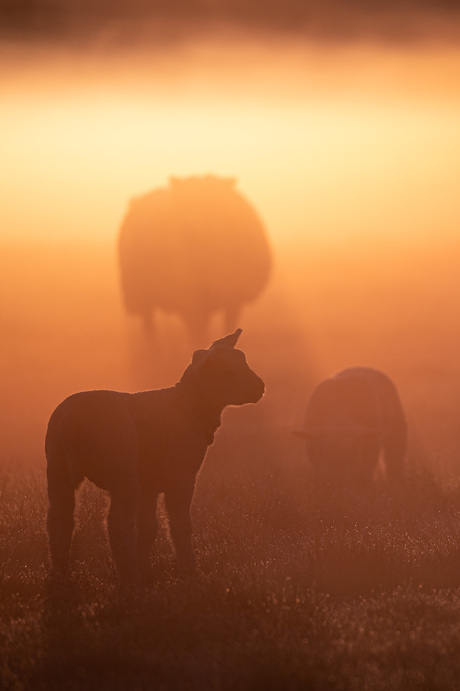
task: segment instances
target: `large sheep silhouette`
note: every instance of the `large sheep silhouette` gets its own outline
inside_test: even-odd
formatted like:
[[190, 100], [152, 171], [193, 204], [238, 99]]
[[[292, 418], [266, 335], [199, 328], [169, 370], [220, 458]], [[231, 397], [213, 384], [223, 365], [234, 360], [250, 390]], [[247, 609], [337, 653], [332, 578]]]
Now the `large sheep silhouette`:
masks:
[[110, 493], [111, 500], [108, 518], [108, 530], [111, 550], [122, 586], [131, 586], [148, 567], [150, 552], [157, 533], [157, 498], [160, 493], [164, 493], [171, 535], [179, 567], [187, 569], [194, 565], [191, 537], [190, 509], [197, 475], [209, 445], [213, 443], [214, 434], [221, 423], [221, 413], [226, 406], [256, 403], [264, 394], [264, 383], [248, 366], [243, 352], [234, 348], [242, 329], [238, 329], [235, 333], [217, 341], [206, 350], [197, 350], [179, 382], [174, 387], [130, 394], [114, 391], [90, 391], [74, 394], [60, 404], [50, 418], [45, 443], [49, 504], [47, 523], [51, 561], [55, 577], [60, 578], [68, 572], [70, 548], [74, 524], [75, 492], [85, 477]]
[[142, 317], [148, 334], [153, 330], [154, 313], [158, 310], [178, 314], [184, 321], [194, 343], [203, 343], [212, 314], [220, 312], [224, 315], [224, 330], [234, 330], [244, 304], [256, 299], [268, 282], [271, 268], [271, 253], [263, 225], [253, 208], [235, 188], [235, 180], [210, 176], [170, 179], [168, 188], [158, 189], [132, 200], [121, 226], [119, 238], [119, 256], [122, 291], [127, 312]]
[[403, 476], [407, 442], [407, 425], [403, 409], [396, 388], [390, 379], [380, 371], [363, 367], [347, 369], [320, 383], [315, 389], [307, 406], [304, 428], [294, 433], [306, 440], [307, 455], [317, 478], [332, 483], [346, 485], [369, 485], [373, 481], [382, 451], [387, 480], [391, 482], [401, 482]]

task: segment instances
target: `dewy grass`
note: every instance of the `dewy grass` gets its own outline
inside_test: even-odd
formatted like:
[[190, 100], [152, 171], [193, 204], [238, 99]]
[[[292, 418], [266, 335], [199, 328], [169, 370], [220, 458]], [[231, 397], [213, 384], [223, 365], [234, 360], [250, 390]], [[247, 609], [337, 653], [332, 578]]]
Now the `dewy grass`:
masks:
[[442, 485], [428, 472], [411, 470], [408, 486], [389, 494], [377, 489], [366, 497], [348, 492], [317, 492], [301, 478], [294, 484], [289, 475], [248, 467], [244, 470], [205, 469], [199, 483], [193, 512], [195, 528], [194, 545], [201, 574], [190, 580], [178, 580], [166, 531], [161, 534], [152, 557], [152, 576], [147, 587], [129, 598], [119, 597], [103, 525], [107, 497], [91, 485], [85, 485], [79, 498], [72, 560], [73, 578], [69, 588], [50, 592], [46, 580], [47, 556], [44, 526], [46, 508], [44, 475], [31, 470], [3, 469], [0, 475], [1, 498], [0, 513], [1, 596], [0, 611], [0, 687], [6, 689], [160, 689], [249, 690], [260, 689], [428, 689], [457, 689], [460, 676], [460, 493], [456, 485]]

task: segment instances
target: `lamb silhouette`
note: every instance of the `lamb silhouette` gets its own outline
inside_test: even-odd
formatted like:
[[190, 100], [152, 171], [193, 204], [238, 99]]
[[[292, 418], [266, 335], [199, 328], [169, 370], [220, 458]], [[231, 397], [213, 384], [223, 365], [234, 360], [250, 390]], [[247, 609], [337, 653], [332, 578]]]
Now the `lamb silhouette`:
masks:
[[335, 484], [368, 486], [372, 483], [382, 451], [387, 480], [397, 483], [403, 478], [407, 441], [407, 423], [397, 391], [391, 380], [382, 372], [369, 368], [357, 367], [347, 369], [320, 383], [314, 391], [307, 406], [304, 428], [294, 433], [306, 440], [306, 451], [316, 478]]
[[77, 393], [64, 400], [52, 414], [48, 426], [45, 443], [49, 504], [47, 527], [53, 576], [60, 578], [68, 573], [71, 541], [74, 525], [75, 492], [85, 477], [109, 493], [111, 500], [108, 516], [108, 533], [111, 550], [122, 586], [131, 586], [139, 580], [139, 575], [148, 569], [150, 553], [157, 534], [156, 512], [158, 495], [164, 492], [170, 530], [178, 565], [181, 569], [191, 569], [194, 565], [191, 537], [192, 531], [190, 512], [196, 477], [215, 432], [221, 423], [221, 413], [226, 406], [256, 403], [264, 394], [264, 383], [249, 367], [243, 352], [234, 348], [242, 329], [237, 329], [234, 333], [216, 341], [207, 350], [197, 350], [179, 382], [171, 388], [133, 393], [110, 391], [89, 391]]
[[229, 332], [235, 329], [244, 304], [255, 300], [267, 284], [271, 269], [271, 253], [263, 225], [253, 208], [235, 188], [235, 180], [210, 176], [171, 179], [167, 188], [157, 189], [133, 200], [121, 225], [118, 248], [122, 291], [127, 312], [142, 317], [148, 335], [154, 331], [154, 312], [176, 313], [183, 319], [195, 346], [205, 342], [208, 326], [212, 315], [219, 312], [224, 315], [224, 330]]

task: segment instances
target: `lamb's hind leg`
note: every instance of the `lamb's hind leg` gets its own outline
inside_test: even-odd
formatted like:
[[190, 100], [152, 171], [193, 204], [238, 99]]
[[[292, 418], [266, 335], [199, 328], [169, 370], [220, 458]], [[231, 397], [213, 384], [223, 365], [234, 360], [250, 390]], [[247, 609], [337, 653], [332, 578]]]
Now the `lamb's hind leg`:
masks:
[[65, 465], [49, 459], [47, 471], [49, 506], [47, 517], [47, 528], [52, 569], [52, 577], [61, 578], [68, 574], [69, 566], [70, 547], [74, 525], [75, 489]]
[[110, 547], [120, 580], [120, 584], [123, 588], [135, 586], [139, 580], [139, 575], [137, 555], [137, 541], [136, 528], [138, 508], [138, 487], [127, 481], [111, 491], [111, 500], [107, 523]]
[[158, 531], [157, 508], [157, 495], [146, 494], [141, 491], [138, 520], [138, 562], [140, 571], [142, 578], [148, 575], [151, 551], [157, 536]]

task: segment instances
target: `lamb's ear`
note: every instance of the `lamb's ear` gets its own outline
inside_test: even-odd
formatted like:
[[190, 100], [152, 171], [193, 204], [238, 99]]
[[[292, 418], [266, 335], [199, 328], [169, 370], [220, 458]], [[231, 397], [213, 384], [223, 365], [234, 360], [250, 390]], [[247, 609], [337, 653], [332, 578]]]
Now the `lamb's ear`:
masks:
[[215, 341], [211, 346], [212, 349], [215, 346], [221, 346], [225, 347], [234, 348], [243, 329], [238, 328], [235, 332], [222, 338]]

